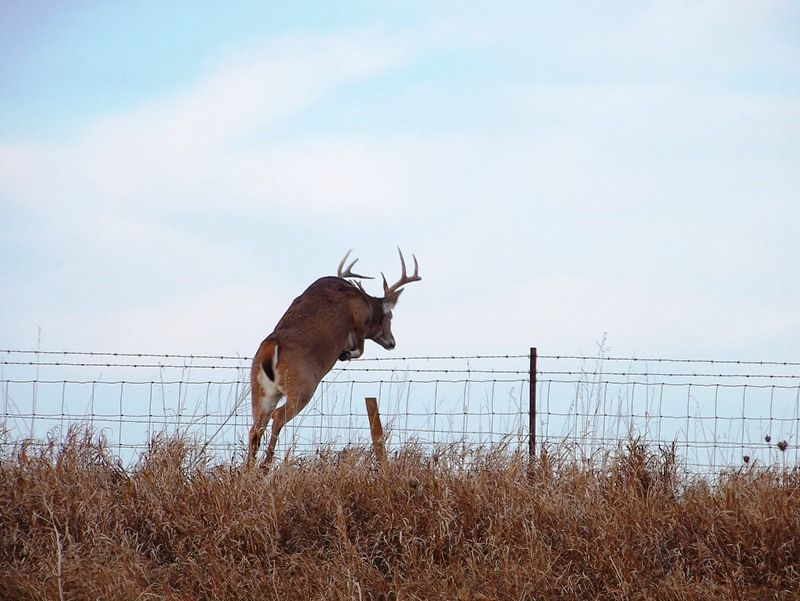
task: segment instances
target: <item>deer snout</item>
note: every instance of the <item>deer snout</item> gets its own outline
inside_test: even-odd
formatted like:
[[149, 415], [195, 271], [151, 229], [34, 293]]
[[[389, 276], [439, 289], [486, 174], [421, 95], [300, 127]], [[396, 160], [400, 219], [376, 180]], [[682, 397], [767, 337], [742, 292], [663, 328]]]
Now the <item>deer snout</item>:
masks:
[[384, 349], [390, 350], [394, 349], [396, 345], [394, 337], [391, 334], [387, 335], [384, 334], [380, 336], [375, 338], [374, 337], [374, 341], [381, 345]]

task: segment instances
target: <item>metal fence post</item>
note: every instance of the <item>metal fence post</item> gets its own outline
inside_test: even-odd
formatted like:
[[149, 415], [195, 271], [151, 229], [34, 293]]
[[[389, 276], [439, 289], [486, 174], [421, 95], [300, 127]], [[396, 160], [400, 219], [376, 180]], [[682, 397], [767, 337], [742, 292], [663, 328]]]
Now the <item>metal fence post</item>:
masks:
[[530, 354], [529, 381], [529, 455], [532, 459], [536, 453], [536, 414], [537, 408], [536, 404], [537, 364], [537, 347], [530, 347]]

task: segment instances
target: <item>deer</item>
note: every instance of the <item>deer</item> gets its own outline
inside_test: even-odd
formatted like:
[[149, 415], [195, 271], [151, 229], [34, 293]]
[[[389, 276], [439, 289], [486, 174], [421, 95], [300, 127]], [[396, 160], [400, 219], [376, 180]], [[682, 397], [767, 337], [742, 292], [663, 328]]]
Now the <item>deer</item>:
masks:
[[[387, 350], [395, 349], [396, 343], [391, 327], [394, 308], [406, 284], [421, 280], [417, 258], [413, 253], [414, 273], [409, 276], [402, 251], [398, 248], [401, 266], [401, 275], [398, 281], [390, 286], [382, 272], [383, 297], [372, 297], [358, 280], [374, 278], [352, 272], [358, 258], [344, 266], [351, 252], [347, 252], [339, 264], [336, 276], [320, 277], [292, 302], [273, 330], [261, 343], [252, 361], [251, 374], [251, 394], [253, 423], [249, 433], [247, 464], [248, 470], [254, 465], [261, 440], [271, 418], [272, 424], [271, 433], [262, 467], [266, 468], [271, 464], [280, 432], [289, 421], [298, 415], [311, 400], [318, 385], [338, 361], [350, 361], [363, 355], [365, 340], [371, 340]], [[278, 403], [283, 397], [286, 401], [278, 408]]]

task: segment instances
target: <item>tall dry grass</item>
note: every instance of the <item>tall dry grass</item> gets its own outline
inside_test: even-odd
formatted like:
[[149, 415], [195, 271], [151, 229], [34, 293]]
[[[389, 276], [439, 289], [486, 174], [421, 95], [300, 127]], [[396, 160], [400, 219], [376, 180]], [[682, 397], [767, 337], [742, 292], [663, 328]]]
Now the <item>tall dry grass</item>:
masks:
[[72, 430], [64, 444], [51, 443], [47, 448], [20, 447], [0, 463], [0, 598], [9, 599], [331, 599], [800, 599], [800, 473], [748, 472], [722, 476], [714, 486], [680, 476], [671, 453], [654, 451], [635, 441], [599, 467], [577, 464], [552, 451], [531, 464], [524, 456], [495, 449], [464, 455], [456, 448], [441, 449], [430, 456], [409, 448], [398, 452], [379, 470], [368, 451], [325, 453], [275, 466], [270, 474], [245, 473], [237, 466], [208, 467], [194, 446], [182, 440], [156, 440], [134, 468], [125, 471], [91, 432]]

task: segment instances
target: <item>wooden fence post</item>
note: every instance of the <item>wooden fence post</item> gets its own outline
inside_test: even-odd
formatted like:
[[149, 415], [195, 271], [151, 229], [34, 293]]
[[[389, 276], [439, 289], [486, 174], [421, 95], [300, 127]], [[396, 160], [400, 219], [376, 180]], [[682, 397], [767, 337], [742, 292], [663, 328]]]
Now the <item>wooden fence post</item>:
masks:
[[375, 397], [366, 397], [365, 402], [369, 419], [370, 431], [373, 447], [378, 463], [383, 464], [386, 462], [386, 452], [382, 426], [378, 409], [377, 400]]

